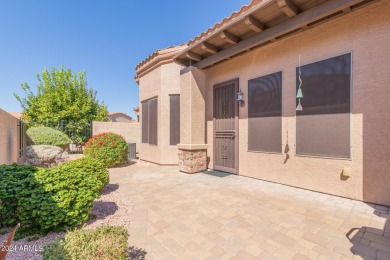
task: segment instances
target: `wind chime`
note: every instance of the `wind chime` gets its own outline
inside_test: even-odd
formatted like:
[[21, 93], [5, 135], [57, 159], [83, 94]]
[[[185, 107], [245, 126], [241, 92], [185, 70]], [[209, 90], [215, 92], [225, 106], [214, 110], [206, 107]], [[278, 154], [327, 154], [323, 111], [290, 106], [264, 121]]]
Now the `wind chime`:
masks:
[[302, 111], [303, 109], [301, 104], [301, 100], [303, 97], [302, 89], [301, 88], [302, 84], [301, 73], [301, 66], [300, 61], [301, 57], [299, 54], [299, 74], [298, 76], [299, 84], [296, 97], [298, 100], [298, 104], [296, 108], [296, 111]]

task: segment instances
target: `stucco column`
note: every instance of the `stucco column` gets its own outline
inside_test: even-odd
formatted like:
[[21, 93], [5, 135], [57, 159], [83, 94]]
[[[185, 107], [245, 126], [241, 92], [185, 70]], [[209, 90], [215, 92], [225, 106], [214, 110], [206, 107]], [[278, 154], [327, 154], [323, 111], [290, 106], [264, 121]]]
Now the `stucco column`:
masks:
[[188, 173], [194, 173], [206, 170], [207, 166], [207, 158], [206, 153], [207, 149], [206, 140], [206, 131], [205, 108], [206, 80], [205, 73], [201, 70], [191, 66], [182, 70], [180, 74], [180, 144], [178, 144], [179, 152], [179, 170]]

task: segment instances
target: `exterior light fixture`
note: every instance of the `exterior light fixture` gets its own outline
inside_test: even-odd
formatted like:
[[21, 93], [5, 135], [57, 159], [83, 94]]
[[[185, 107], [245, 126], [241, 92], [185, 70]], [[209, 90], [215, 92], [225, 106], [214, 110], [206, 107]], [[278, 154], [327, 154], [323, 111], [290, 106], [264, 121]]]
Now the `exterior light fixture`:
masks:
[[237, 94], [237, 101], [240, 105], [244, 102], [243, 97], [243, 93], [241, 89], [242, 88], [240, 88]]

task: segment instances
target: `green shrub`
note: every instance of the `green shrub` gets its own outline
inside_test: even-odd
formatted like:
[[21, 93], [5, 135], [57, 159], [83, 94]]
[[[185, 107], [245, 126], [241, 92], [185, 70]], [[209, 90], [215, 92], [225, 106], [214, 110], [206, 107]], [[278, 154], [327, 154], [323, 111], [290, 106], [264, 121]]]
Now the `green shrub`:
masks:
[[51, 230], [65, 230], [71, 227], [81, 224], [87, 220], [94, 201], [99, 195], [101, 190], [107, 182], [108, 178], [108, 171], [97, 161], [83, 158], [78, 160], [68, 162], [64, 164], [41, 171], [34, 174], [34, 180], [29, 183], [26, 191], [22, 192], [22, 198], [20, 201], [19, 213], [21, 218], [21, 222], [35, 230], [45, 233]]
[[40, 171], [41, 169], [32, 166], [24, 165], [13, 164], [11, 165], [0, 165], [0, 226], [15, 226], [19, 221], [19, 216], [17, 213], [17, 209], [20, 204], [21, 194], [27, 187], [28, 179], [32, 177], [34, 173]]
[[[68, 162], [48, 169], [40, 169], [29, 166], [6, 165], [0, 168], [0, 173], [6, 177], [0, 184], [0, 196], [2, 211], [11, 213], [3, 215], [2, 213], [0, 219], [4, 225], [13, 225], [16, 223], [21, 223], [21, 232], [26, 229], [35, 232], [44, 234], [51, 230], [66, 230], [77, 225], [81, 224], [87, 220], [94, 201], [99, 195], [101, 190], [108, 182], [108, 171], [98, 160], [83, 158], [77, 160]], [[9, 176], [14, 172], [18, 173], [19, 166], [20, 168], [19, 173], [15, 177]]]
[[128, 255], [127, 248], [128, 233], [124, 227], [112, 226], [100, 226], [91, 230], [86, 230], [82, 229], [73, 231], [66, 234], [64, 238], [56, 242], [44, 247], [43, 256], [43, 260], [66, 259], [95, 259], [116, 260], [127, 259]]
[[66, 260], [71, 259], [67, 256], [66, 252], [63, 247], [62, 242], [64, 240], [58, 240], [58, 241], [48, 244], [43, 247], [42, 258], [44, 260]]
[[74, 168], [80, 169], [88, 175], [93, 176], [99, 180], [100, 182], [99, 186], [99, 190], [102, 190], [109, 182], [109, 173], [107, 169], [102, 162], [96, 159], [83, 157], [79, 159], [67, 162], [66, 164], [71, 167]]
[[59, 147], [63, 149], [67, 149], [71, 141], [67, 135], [62, 132], [49, 127], [32, 127], [27, 130], [27, 145], [50, 145]]
[[112, 133], [104, 133], [93, 136], [85, 145], [84, 148], [84, 154], [86, 157], [99, 159], [101, 161], [108, 167], [118, 166], [122, 164], [128, 160], [128, 148], [127, 144], [125, 140], [122, 136]]

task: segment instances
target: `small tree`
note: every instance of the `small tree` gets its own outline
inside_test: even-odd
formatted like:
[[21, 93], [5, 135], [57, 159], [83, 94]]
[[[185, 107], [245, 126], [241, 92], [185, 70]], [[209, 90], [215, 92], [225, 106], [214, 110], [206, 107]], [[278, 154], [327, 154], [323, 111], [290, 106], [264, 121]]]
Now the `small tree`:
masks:
[[14, 93], [15, 98], [19, 101], [23, 109], [22, 118], [29, 122], [54, 122], [65, 121], [69, 127], [76, 128], [70, 137], [74, 142], [79, 143], [85, 141], [82, 135], [83, 131], [74, 126], [77, 124], [84, 123], [90, 123], [93, 121], [108, 121], [107, 115], [108, 111], [106, 106], [98, 101], [96, 97], [96, 91], [87, 88], [86, 75], [85, 71], [73, 74], [70, 68], [65, 70], [63, 65], [59, 71], [53, 67], [51, 71], [44, 69], [41, 76], [37, 73], [38, 82], [36, 95], [33, 93], [28, 85], [24, 82], [21, 86], [27, 96], [23, 98]]

